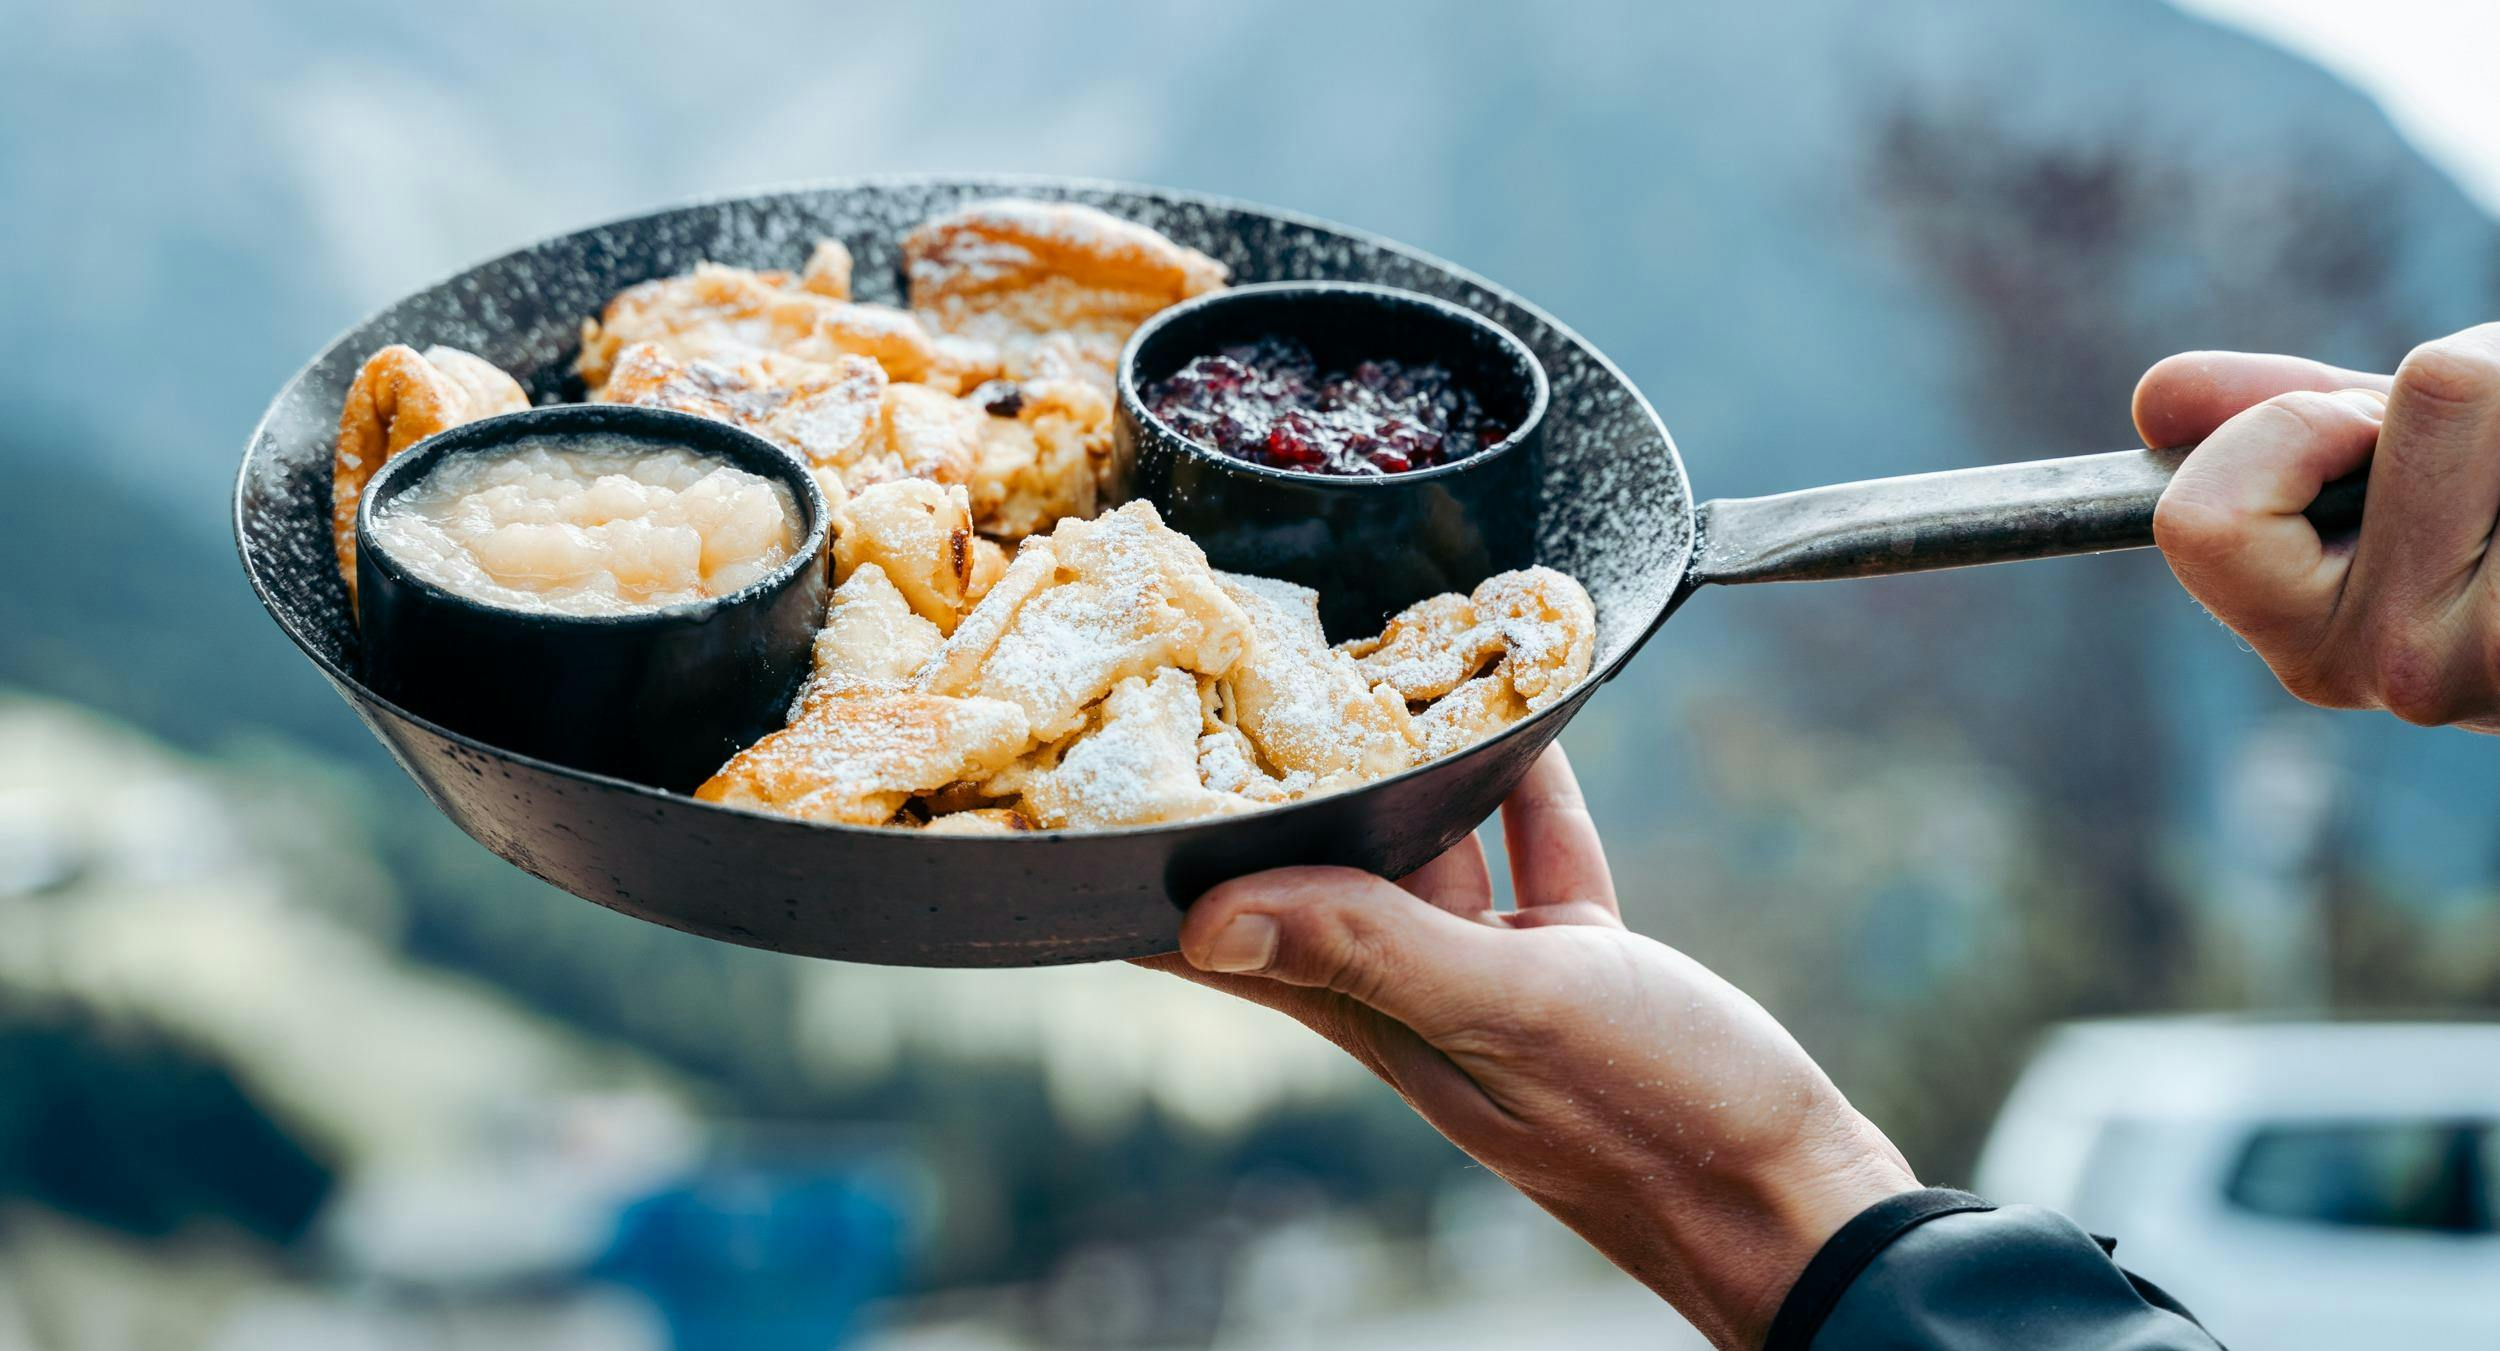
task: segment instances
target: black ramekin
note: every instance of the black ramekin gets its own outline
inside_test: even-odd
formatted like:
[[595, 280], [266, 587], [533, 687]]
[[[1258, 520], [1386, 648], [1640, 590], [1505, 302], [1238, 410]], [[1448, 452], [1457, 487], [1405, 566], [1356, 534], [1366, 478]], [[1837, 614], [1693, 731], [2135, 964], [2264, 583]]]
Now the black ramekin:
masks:
[[[809, 665], [811, 644], [825, 612], [831, 508], [804, 465], [793, 455], [741, 428], [677, 412], [631, 406], [598, 404], [543, 407], [471, 423], [435, 435], [386, 462], [367, 485], [358, 511], [358, 624], [366, 683], [411, 712], [494, 745], [554, 763], [678, 791], [692, 790], [738, 750], [779, 725]], [[803, 517], [804, 541], [792, 558], [757, 583], [725, 597], [616, 616], [572, 616], [523, 612], [471, 599], [413, 575], [374, 541], [374, 513], [450, 456], [507, 450], [522, 441], [640, 442], [715, 458], [780, 483], [791, 491]]]
[[[1168, 524], [1195, 539], [1217, 568], [1287, 579], [1318, 590], [1323, 623], [1332, 641], [1377, 632], [1386, 618], [1417, 600], [1446, 591], [1467, 591], [1488, 575], [1533, 563], [1548, 378], [1533, 353], [1505, 328], [1465, 308], [1425, 295], [1383, 286], [1328, 282], [1286, 282], [1239, 287], [1186, 301], [1151, 318], [1129, 339], [1120, 362], [1115, 430], [1128, 495], [1152, 500]], [[1302, 340], [1325, 371], [1377, 359], [1441, 363], [1515, 429], [1504, 440], [1453, 463], [1403, 473], [1354, 477], [1278, 469], [1234, 459], [1179, 433], [1148, 410], [1139, 392], [1198, 356], [1266, 335]]]

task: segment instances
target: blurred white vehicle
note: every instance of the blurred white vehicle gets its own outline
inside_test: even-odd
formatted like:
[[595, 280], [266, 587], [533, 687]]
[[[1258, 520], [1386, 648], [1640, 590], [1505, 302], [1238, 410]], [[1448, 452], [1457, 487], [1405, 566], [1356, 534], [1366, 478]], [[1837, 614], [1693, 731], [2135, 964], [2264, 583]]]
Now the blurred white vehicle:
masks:
[[2091, 1231], [2119, 1236], [2118, 1259], [2179, 1298], [2226, 1344], [2286, 1351], [2383, 1346], [2500, 1346], [2500, 1024], [2336, 1023], [2194, 1018], [2077, 1023], [2053, 1032], [2013, 1089], [1984, 1147], [1974, 1187], [1997, 1202], [2032, 1201], [2062, 1210]]

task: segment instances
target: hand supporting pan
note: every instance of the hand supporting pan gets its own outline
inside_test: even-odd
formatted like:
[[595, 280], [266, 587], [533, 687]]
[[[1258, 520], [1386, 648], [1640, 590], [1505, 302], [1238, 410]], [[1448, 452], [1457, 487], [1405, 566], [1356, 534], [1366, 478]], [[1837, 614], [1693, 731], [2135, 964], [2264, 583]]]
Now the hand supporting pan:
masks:
[[[1587, 699], [1698, 584], [1866, 575], [2147, 544], [2152, 503], [2177, 456], [2145, 453], [1947, 473], [1709, 505], [1697, 512], [1672, 440], [1637, 389], [1597, 351], [1545, 313], [1473, 275], [1386, 240], [1265, 208], [1159, 189], [1037, 178], [860, 181], [697, 203], [541, 242], [411, 295], [343, 335], [283, 388], [253, 435], [236, 483], [236, 531], [244, 566], [266, 607], [444, 813], [495, 853], [563, 890], [631, 915], [709, 937], [802, 955], [916, 965], [1005, 967], [1121, 958], [1171, 950], [1186, 902], [1223, 878], [1289, 863], [1333, 863], [1396, 876], [1419, 867], [1484, 821]], [[975, 838], [812, 823], [725, 807], [516, 754], [410, 713], [368, 686], [332, 538], [331, 439], [348, 385], [364, 355], [387, 343], [460, 347], [507, 371], [539, 402], [579, 396], [568, 380], [583, 321], [622, 288], [709, 262], [794, 269], [819, 237], [846, 242], [862, 299], [899, 300], [900, 238], [927, 217], [998, 195], [1085, 203], [1141, 223], [1223, 261], [1235, 282], [1305, 279], [1359, 281], [1424, 293], [1477, 312], [1517, 337], [1547, 373], [1551, 397], [1537, 470], [1535, 560], [1579, 578], [1598, 609], [1592, 673], [1560, 701], [1461, 751], [1348, 791], [1254, 812], [1149, 827]]]

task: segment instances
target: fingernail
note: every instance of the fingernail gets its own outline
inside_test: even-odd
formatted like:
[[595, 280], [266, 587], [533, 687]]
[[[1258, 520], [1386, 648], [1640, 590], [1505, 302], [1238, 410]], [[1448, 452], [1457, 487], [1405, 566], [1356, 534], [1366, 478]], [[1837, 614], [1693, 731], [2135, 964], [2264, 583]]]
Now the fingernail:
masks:
[[2356, 388], [2338, 391], [2337, 396], [2373, 417], [2383, 417], [2388, 404], [2388, 397], [2379, 391], [2363, 388]]
[[1278, 946], [1280, 930], [1274, 917], [1258, 914], [1244, 914], [1225, 924], [1207, 949], [1201, 969], [1222, 973], [1246, 973], [1264, 970], [1272, 962]]

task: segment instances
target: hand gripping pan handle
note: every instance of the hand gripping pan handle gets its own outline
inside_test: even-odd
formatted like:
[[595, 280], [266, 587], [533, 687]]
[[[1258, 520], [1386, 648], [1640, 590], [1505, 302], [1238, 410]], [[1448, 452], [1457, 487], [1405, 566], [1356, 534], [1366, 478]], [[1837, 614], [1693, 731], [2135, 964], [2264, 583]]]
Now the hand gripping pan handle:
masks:
[[[1686, 586], [1864, 577], [2149, 547], [2155, 506], [2188, 450], [2136, 450], [1871, 480], [1762, 497], [1712, 500], [1698, 508], [1696, 554]], [[2330, 483], [2305, 513], [2323, 534], [2349, 531], [2361, 520], [2367, 472]]]

